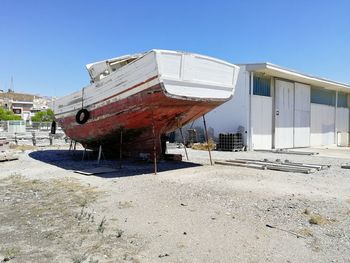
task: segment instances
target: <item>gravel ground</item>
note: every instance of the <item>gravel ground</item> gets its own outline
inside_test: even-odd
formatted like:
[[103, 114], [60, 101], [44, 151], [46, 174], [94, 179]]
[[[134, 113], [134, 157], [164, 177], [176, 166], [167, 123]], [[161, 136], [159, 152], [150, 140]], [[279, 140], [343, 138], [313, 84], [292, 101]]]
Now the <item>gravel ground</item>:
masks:
[[[104, 161], [99, 165], [93, 160], [81, 161], [81, 151], [74, 155], [61, 147], [61, 149], [42, 148], [38, 151], [20, 151], [18, 161], [0, 163], [0, 260], [9, 256], [11, 262], [350, 262], [350, 170], [341, 169], [340, 165], [349, 161], [349, 149], [317, 149], [321, 154], [312, 156], [279, 154], [260, 152], [213, 152], [213, 159], [218, 160], [240, 158], [263, 159], [278, 159], [309, 163], [330, 164], [331, 168], [311, 174], [292, 173], [208, 164], [208, 152], [189, 150], [190, 162], [160, 162], [158, 175], [152, 174], [153, 164], [124, 161], [122, 169], [108, 174], [89, 176], [74, 173], [73, 170], [98, 167], [118, 167], [118, 161]], [[170, 149], [172, 153], [184, 153], [182, 149]]]

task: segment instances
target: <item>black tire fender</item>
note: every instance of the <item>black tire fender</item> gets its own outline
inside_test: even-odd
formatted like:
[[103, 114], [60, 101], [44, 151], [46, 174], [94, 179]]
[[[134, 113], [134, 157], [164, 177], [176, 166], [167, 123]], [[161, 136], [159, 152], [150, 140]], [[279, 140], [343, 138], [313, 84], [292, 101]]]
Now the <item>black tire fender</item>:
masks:
[[81, 109], [77, 112], [76, 117], [76, 121], [78, 124], [82, 124], [86, 123], [90, 116], [90, 114], [88, 110], [86, 109]]

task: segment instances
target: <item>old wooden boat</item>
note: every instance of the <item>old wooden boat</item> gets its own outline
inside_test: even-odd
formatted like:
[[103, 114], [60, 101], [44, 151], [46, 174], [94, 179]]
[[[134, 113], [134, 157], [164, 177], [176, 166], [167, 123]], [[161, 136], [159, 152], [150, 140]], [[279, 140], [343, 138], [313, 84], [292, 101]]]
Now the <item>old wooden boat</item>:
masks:
[[191, 53], [162, 50], [152, 50], [148, 52], [115, 58], [86, 65], [91, 78], [91, 85], [69, 95], [56, 99], [54, 106], [55, 118], [68, 137], [80, 143], [85, 147], [91, 149], [98, 149], [101, 144], [104, 151], [117, 153], [121, 142], [124, 155], [133, 156], [147, 156], [151, 158], [156, 153], [158, 158], [161, 153], [161, 136], [178, 128], [194, 120], [230, 99], [234, 91], [239, 69], [237, 66], [215, 58]]

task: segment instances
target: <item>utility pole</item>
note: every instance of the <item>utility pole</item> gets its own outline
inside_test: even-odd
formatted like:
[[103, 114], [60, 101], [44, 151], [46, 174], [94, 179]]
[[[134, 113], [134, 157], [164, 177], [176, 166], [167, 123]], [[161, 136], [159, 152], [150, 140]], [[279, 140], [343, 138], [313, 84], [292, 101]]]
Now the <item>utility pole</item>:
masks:
[[14, 85], [13, 80], [13, 76], [11, 76], [11, 80], [10, 87], [8, 91], [10, 92], [14, 92]]

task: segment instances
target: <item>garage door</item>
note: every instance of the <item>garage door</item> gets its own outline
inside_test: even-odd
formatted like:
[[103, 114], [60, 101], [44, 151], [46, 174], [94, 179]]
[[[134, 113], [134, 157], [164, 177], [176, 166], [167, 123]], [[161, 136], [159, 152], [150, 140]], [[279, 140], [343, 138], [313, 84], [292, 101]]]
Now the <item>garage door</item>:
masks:
[[294, 108], [295, 106], [294, 115], [294, 147], [310, 147], [310, 112], [311, 108], [310, 101], [310, 87], [311, 86], [299, 83], [295, 83], [295, 93]]
[[349, 132], [349, 108], [344, 108], [345, 107], [341, 108], [337, 108], [337, 132]]
[[294, 125], [294, 83], [280, 80], [276, 80], [275, 85], [276, 89], [275, 90], [275, 148], [279, 149], [282, 148], [293, 148], [294, 144], [294, 133], [293, 129]]
[[272, 97], [263, 96], [259, 96], [253, 95], [252, 98], [252, 127], [253, 131], [252, 136], [252, 143], [253, 149], [271, 149], [272, 143]]
[[335, 144], [335, 107], [326, 105], [316, 104], [312, 103], [311, 106], [311, 146], [315, 146], [328, 145]]

